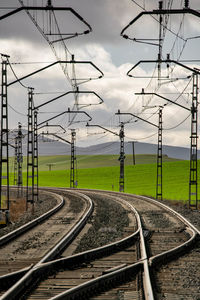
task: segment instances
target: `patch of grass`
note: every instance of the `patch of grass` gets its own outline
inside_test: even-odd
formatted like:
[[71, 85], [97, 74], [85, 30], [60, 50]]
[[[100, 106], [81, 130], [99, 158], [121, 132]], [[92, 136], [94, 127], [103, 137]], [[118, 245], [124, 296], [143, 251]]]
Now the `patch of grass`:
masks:
[[[163, 197], [166, 199], [179, 200], [188, 201], [189, 185], [189, 161], [181, 161], [179, 162], [169, 162], [163, 163]], [[140, 164], [142, 165], [128, 166], [125, 167], [125, 192], [155, 197], [156, 193], [156, 164]], [[78, 187], [80, 188], [101, 189], [119, 191], [119, 166], [117, 167], [106, 167], [98, 168], [78, 169]], [[59, 171], [44, 172], [44, 171], [40, 172], [39, 179], [40, 186], [48, 186], [69, 187], [69, 178], [70, 174], [69, 170], [63, 170]]]
[[[93, 168], [108, 167], [115, 166], [119, 166], [119, 160], [118, 162], [119, 155], [77, 155], [77, 161], [78, 169]], [[51, 170], [68, 170], [70, 167], [70, 161], [71, 157], [68, 155], [57, 155], [53, 156], [39, 156], [39, 171], [49, 171], [49, 164], [52, 164]], [[147, 164], [156, 163], [156, 155], [152, 154], [139, 154], [135, 156], [136, 158], [136, 164]], [[132, 155], [126, 155], [125, 162], [126, 166], [133, 164], [133, 160]], [[12, 156], [9, 160], [10, 172], [14, 172], [14, 159]], [[163, 157], [163, 162], [178, 161], [165, 155]], [[26, 156], [23, 159], [23, 171], [26, 172]], [[3, 172], [5, 172], [5, 168], [4, 166]]]
[[[119, 191], [119, 161], [117, 160], [118, 156], [109, 155], [99, 156], [79, 156], [78, 169], [78, 188], [101, 189]], [[155, 161], [157, 156], [153, 155], [145, 155], [137, 156], [135, 166], [132, 165], [132, 155], [126, 157], [125, 166], [125, 192], [155, 197], [156, 193], [156, 174], [157, 170]], [[165, 157], [163, 164], [163, 198], [167, 199], [184, 201], [188, 200], [189, 190], [189, 161], [178, 161]], [[67, 170], [64, 160], [68, 157], [62, 156], [52, 157], [40, 157], [39, 170], [39, 186], [65, 187], [69, 187], [70, 174], [69, 165]], [[48, 171], [48, 167], [47, 164], [51, 162], [55, 163], [51, 171]], [[24, 181], [24, 186], [26, 183], [26, 172], [23, 173]], [[13, 183], [13, 173], [9, 182]], [[137, 163], [141, 158], [141, 164]], [[68, 158], [68, 165], [69, 163], [69, 156]], [[200, 196], [200, 189], [199, 191], [199, 198]]]

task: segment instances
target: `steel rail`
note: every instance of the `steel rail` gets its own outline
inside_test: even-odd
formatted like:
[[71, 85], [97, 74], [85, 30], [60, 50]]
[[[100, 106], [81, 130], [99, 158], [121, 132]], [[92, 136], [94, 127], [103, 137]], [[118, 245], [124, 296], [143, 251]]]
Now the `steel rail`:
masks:
[[[60, 209], [63, 207], [65, 202], [62, 196], [54, 193], [53, 192], [45, 191], [45, 193], [49, 194], [58, 199], [56, 200], [60, 203], [47, 212], [43, 214], [37, 218], [23, 225], [9, 233], [5, 235], [0, 238], [0, 246], [2, 246], [10, 242], [10, 241], [15, 239], [29, 230], [33, 228], [48, 218], [55, 213]], [[8, 281], [14, 283], [27, 273], [32, 267], [34, 265], [31, 265], [27, 267], [17, 271], [6, 274], [2, 276], [0, 276], [0, 283], [1, 287], [5, 287], [6, 286]]]
[[147, 300], [153, 300], [154, 298], [153, 289], [151, 283], [149, 268], [148, 259], [145, 242], [142, 225], [140, 216], [136, 209], [129, 203], [128, 202], [124, 200], [119, 198], [118, 201], [121, 202], [125, 202], [131, 207], [134, 209], [138, 224], [139, 228], [140, 240], [141, 258], [141, 259], [143, 263], [143, 269], [144, 273], [143, 278], [143, 282], [145, 298]]
[[87, 210], [75, 226], [71, 229], [69, 233], [65, 235], [65, 237], [61, 239], [61, 241], [57, 244], [38, 262], [17, 282], [5, 293], [0, 297], [1, 300], [9, 300], [18, 299], [19, 294], [27, 288], [31, 283], [37, 279], [39, 279], [34, 275], [37, 274], [37, 269], [41, 264], [50, 260], [51, 259], [55, 258], [64, 248], [70, 244], [70, 243], [76, 236], [84, 226], [93, 211], [93, 203], [91, 199], [89, 197], [78, 192], [75, 192], [71, 190], [70, 193], [83, 198], [84, 199], [89, 203], [89, 207]]
[[[86, 295], [91, 290], [100, 288], [101, 284], [106, 285], [110, 284], [114, 282], [120, 278], [126, 276], [127, 272], [131, 270], [130, 274], [134, 271], [139, 271], [139, 266], [141, 263], [140, 270], [143, 266], [144, 277], [143, 278], [143, 282], [145, 297], [145, 299], [154, 299], [154, 296], [152, 290], [150, 279], [149, 267], [151, 267], [155, 264], [161, 259], [162, 262], [163, 258], [169, 258], [174, 255], [184, 250], [190, 246], [195, 240], [195, 239], [199, 233], [198, 229], [194, 227], [191, 223], [179, 214], [172, 209], [165, 205], [147, 197], [138, 196], [144, 200], [160, 206], [162, 208], [168, 211], [175, 216], [186, 225], [191, 227], [185, 230], [190, 234], [191, 238], [187, 241], [179, 246], [164, 252], [148, 259], [145, 250], [145, 244], [143, 250], [140, 251], [142, 255], [141, 260], [137, 263], [127, 267], [119, 266], [117, 270], [112, 271], [105, 275], [103, 275], [98, 278], [89, 281], [69, 290], [58, 295], [50, 299], [54, 300], [68, 299], [74, 299], [74, 297]], [[145, 243], [143, 233], [141, 227], [140, 234], [140, 243]], [[113, 192], [108, 192], [109, 194], [112, 193], [113, 195]], [[131, 194], [125, 194], [129, 196]]]
[[[190, 235], [191, 236], [189, 240], [182, 244], [174, 248], [149, 258], [149, 265], [152, 266], [156, 265], [156, 263], [163, 261], [174, 256], [176, 256], [176, 254], [184, 251], [191, 246], [200, 235], [200, 230], [199, 230], [185, 218], [180, 214], [172, 209], [166, 205], [155, 200], [144, 196], [137, 196], [140, 198], [158, 205], [168, 211], [173, 215], [174, 215], [183, 223], [187, 226], [186, 230]], [[190, 234], [189, 232], [190, 230]]]
[[106, 274], [91, 280], [79, 285], [79, 286], [72, 288], [50, 299], [51, 300], [68, 300], [81, 299], [80, 297], [83, 297], [87, 295], [90, 290], [98, 290], [102, 291], [102, 287], [105, 288], [105, 287], [125, 278], [125, 277], [129, 277], [131, 275], [136, 274], [141, 270], [143, 265], [142, 262], [138, 262], [134, 264], [126, 267], [122, 269], [114, 271], [108, 274]]
[[167, 259], [173, 258], [175, 254], [182, 253], [182, 252], [187, 250], [195, 241], [197, 237], [197, 233], [192, 229], [188, 228], [184, 231], [188, 232], [188, 233], [191, 237], [189, 240], [182, 244], [178, 246], [167, 251], [165, 251], [161, 253], [156, 255], [149, 258], [149, 264], [151, 267], [154, 266], [160, 262], [162, 262], [166, 260]]
[[[154, 299], [153, 292], [150, 296], [149, 292], [149, 287], [151, 290], [150, 281], [149, 267], [155, 266], [157, 262], [161, 262], [167, 259], [171, 258], [175, 256], [176, 258], [177, 253], [183, 252], [191, 246], [192, 246], [195, 241], [199, 236], [200, 235], [200, 231], [192, 224], [185, 218], [180, 214], [171, 208], [166, 205], [155, 200], [144, 196], [135, 195], [127, 194], [129, 193], [124, 193], [124, 195], [129, 196], [134, 196], [138, 198], [154, 204], [166, 210], [177, 218], [183, 223], [187, 226], [186, 230], [190, 235], [190, 239], [182, 244], [174, 248], [169, 250], [162, 253], [146, 259], [144, 259], [143, 263], [144, 275], [146, 271], [147, 277], [146, 275], [147, 280], [144, 280], [144, 285], [145, 299]], [[111, 194], [115, 194], [114, 192], [106, 191], [102, 191]], [[98, 192], [103, 192], [100, 190], [92, 190]], [[120, 272], [124, 270], [124, 268], [123, 268], [118, 271]], [[145, 258], [145, 253], [143, 253], [143, 257]], [[53, 297], [52, 300], [54, 299]]]
[[[101, 257], [105, 255], [109, 255], [112, 252], [137, 240], [138, 240], [140, 228], [139, 227], [136, 231], [129, 236], [117, 241], [104, 246], [99, 247], [94, 249], [85, 251], [68, 257], [62, 258], [47, 262], [42, 263], [38, 266], [37, 270], [34, 275], [35, 277], [40, 276], [45, 272], [48, 272], [49, 270], [62, 268], [67, 266], [67, 267], [79, 264], [86, 261], [89, 261], [96, 258]], [[13, 272], [0, 277], [0, 282], [4, 283], [4, 281], [15, 282], [25, 275], [26, 272], [29, 271], [32, 266], [23, 269], [16, 272]], [[127, 205], [131, 206], [127, 202], [126, 206]]]
[[147, 253], [146, 252], [145, 242], [143, 232], [143, 230], [140, 217], [137, 211], [131, 204], [124, 200], [118, 197], [114, 197], [116, 201], [122, 203], [122, 202], [127, 206], [134, 212], [137, 222], [138, 229], [131, 235], [121, 240], [101, 247], [83, 252], [79, 254], [74, 255], [70, 257], [47, 263], [47, 264], [40, 265], [37, 271], [39, 272], [43, 270], [44, 272], [44, 268], [48, 268], [52, 270], [52, 266], [60, 267], [66, 265], [69, 267], [72, 263], [76, 263], [82, 261], [82, 262], [90, 259], [94, 259], [94, 256], [110, 251], [112, 249], [117, 247], [130, 239], [135, 238], [139, 233], [140, 239], [140, 247], [141, 257], [139, 262], [132, 264], [128, 266], [119, 266], [110, 271], [106, 274], [94, 279], [88, 281], [82, 284], [63, 292], [56, 296], [50, 299], [52, 300], [57, 299], [73, 299], [78, 296], [81, 297], [89, 292], [94, 289], [98, 288], [102, 285], [104, 286], [109, 284], [136, 272], [143, 269], [143, 282], [145, 297], [145, 299], [152, 300], [154, 299], [149, 270]]
[[[50, 299], [66, 299], [65, 296], [68, 299], [74, 299], [73, 297], [80, 295], [85, 295], [90, 289], [99, 288], [101, 284], [107, 285], [115, 281], [124, 276], [128, 276], [134, 272], [138, 272], [139, 270], [143, 270], [144, 274], [143, 278], [143, 282], [145, 297], [145, 299], [154, 299], [150, 279], [149, 267], [153, 267], [156, 263], [170, 258], [174, 255], [184, 250], [190, 246], [194, 242], [196, 238], [200, 233], [198, 229], [182, 216], [167, 206], [153, 199], [147, 197], [135, 195], [138, 198], [152, 203], [158, 205], [162, 208], [168, 211], [175, 216], [188, 227], [191, 227], [185, 230], [190, 234], [191, 238], [184, 243], [174, 248], [149, 258], [147, 256], [145, 246], [145, 242], [139, 214], [137, 212], [133, 207], [138, 224], [138, 228], [135, 233], [117, 242], [116, 243], [116, 247], [124, 243], [131, 237], [134, 239], [136, 238], [139, 232], [140, 237], [141, 251], [141, 260], [138, 262], [129, 266], [119, 266], [115, 269], [110, 271], [106, 274], [103, 275], [98, 278], [89, 281], [56, 296]], [[34, 269], [34, 276], [38, 276], [46, 270], [48, 269], [67, 265], [68, 266], [75, 263], [82, 261], [88, 260], [94, 258], [94, 252], [96, 256], [97, 255], [102, 255], [102, 253], [111, 250], [115, 243], [110, 244], [105, 246], [90, 250], [65, 258], [49, 262], [40, 263]], [[128, 202], [118, 197], [115, 201], [123, 202], [132, 207]], [[90, 192], [103, 192], [99, 190], [90, 190]], [[109, 191], [102, 191], [105, 193], [112, 194], [116, 194]], [[135, 196], [125, 193], [123, 195], [130, 196]], [[81, 191], [86, 191], [85, 189], [81, 189]], [[62, 188], [57, 190], [63, 190]]]
[[1, 237], [0, 238], [0, 246], [4, 245], [13, 239], [14, 239], [27, 231], [40, 223], [59, 210], [64, 204], [64, 200], [62, 196], [55, 194], [52, 192], [48, 192], [44, 191], [57, 198], [58, 201], [60, 201], [60, 203], [50, 210], [37, 218], [23, 225], [9, 233]]
[[[163, 203], [157, 201], [148, 197], [144, 196], [135, 195], [135, 196], [140, 198], [144, 200], [146, 200], [162, 207], [167, 210], [172, 214], [178, 217], [180, 221], [182, 221], [186, 225], [191, 228], [199, 235], [200, 235], [200, 230], [198, 230], [195, 226], [179, 213], [174, 210], [168, 206]], [[125, 194], [128, 195], [130, 196], [130, 194]]]
[[[139, 234], [141, 227], [139, 216], [136, 210], [128, 202], [124, 204], [126, 205], [132, 210], [135, 215], [137, 222], [138, 227], [136, 231], [127, 237], [126, 237], [122, 239], [103, 246], [81, 252], [68, 257], [57, 259], [53, 261], [47, 262], [42, 264], [37, 268], [41, 270], [41, 271], [50, 269], [54, 268], [61, 268], [67, 266], [71, 266], [75, 264], [80, 263], [79, 264], [87, 260], [88, 261], [95, 258], [102, 256], [107, 255], [121, 247], [126, 245], [136, 240], [138, 240]], [[120, 199], [120, 204], [123, 200]]]
[[[195, 227], [197, 226], [195, 226], [189, 221], [179, 213], [174, 210], [168, 206], [163, 203], [160, 202], [154, 199], [150, 198], [146, 196], [137, 195], [135, 194], [123, 193], [123, 195], [128, 196], [139, 198], [147, 201], [150, 202], [155, 203], [153, 204], [158, 205], [167, 210], [173, 214], [177, 216], [178, 216], [179, 219], [189, 227], [190, 227], [200, 235], [200, 230]], [[102, 192], [110, 194], [114, 194], [115, 195], [119, 193], [120, 192], [115, 192], [106, 190], [90, 189], [85, 189], [81, 188], [83, 189], [76, 189], [80, 191], [95, 192]], [[58, 190], [63, 190], [63, 188], [59, 188]], [[44, 188], [48, 190], [50, 188]], [[66, 189], [64, 190], [68, 190], [70, 189]]]

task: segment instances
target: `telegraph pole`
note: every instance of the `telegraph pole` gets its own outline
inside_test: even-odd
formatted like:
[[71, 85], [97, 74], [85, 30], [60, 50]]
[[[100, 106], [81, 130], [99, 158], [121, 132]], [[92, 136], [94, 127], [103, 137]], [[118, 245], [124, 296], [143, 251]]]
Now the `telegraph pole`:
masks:
[[127, 142], [132, 144], [132, 153], [133, 161], [133, 165], [137, 164], [136, 163], [135, 152], [135, 142], [134, 141], [129, 141], [131, 142]]
[[[76, 187], [75, 182], [76, 182], [75, 179], [75, 174], [74, 169], [75, 171], [74, 164], [75, 160], [76, 160], [75, 156], [75, 152], [74, 145], [71, 144], [73, 143], [63, 138], [56, 134], [47, 132], [48, 133], [44, 133], [44, 132], [41, 134], [46, 135], [51, 135], [71, 145], [71, 160], [70, 177], [70, 187]], [[73, 169], [73, 174], [72, 171], [72, 167]], [[74, 135], [73, 138], [75, 137]], [[73, 155], [73, 159], [72, 157]]]

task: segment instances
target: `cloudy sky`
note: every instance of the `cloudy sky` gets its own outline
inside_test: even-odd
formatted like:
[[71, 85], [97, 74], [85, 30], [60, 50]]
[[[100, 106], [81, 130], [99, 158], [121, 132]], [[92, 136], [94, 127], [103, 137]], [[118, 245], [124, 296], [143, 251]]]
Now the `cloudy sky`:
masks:
[[[160, 85], [158, 89], [158, 73], [155, 63], [142, 63], [133, 70], [131, 79], [125, 74], [140, 60], [156, 60], [158, 55], [159, 17], [155, 15], [144, 16], [125, 32], [130, 38], [155, 44], [140, 43], [120, 37], [121, 30], [142, 11], [150, 11], [158, 8], [158, 1], [152, 0], [69, 0], [55, 1], [51, 0], [53, 5], [73, 8], [92, 28], [92, 32], [69, 39], [65, 41], [68, 51], [68, 60], [74, 55], [76, 61], [92, 61], [104, 74], [104, 78], [88, 81], [78, 87], [80, 91], [94, 91], [104, 100], [104, 104], [98, 105], [99, 99], [93, 95], [89, 94], [80, 95], [78, 102], [82, 105], [81, 110], [85, 110], [92, 118], [91, 124], [98, 124], [117, 132], [119, 131], [119, 121], [128, 122], [125, 126], [126, 141], [135, 140], [143, 142], [157, 143], [157, 129], [147, 123], [140, 121], [135, 122], [135, 118], [124, 116], [119, 117], [114, 114], [118, 111], [135, 114], [156, 124], [158, 123], [158, 106], [166, 104], [158, 97], [134, 95], [144, 88], [146, 92], [155, 92], [190, 109], [191, 103], [192, 81], [190, 70], [178, 66], [162, 64]], [[56, 59], [51, 47], [24, 11], [0, 21], [0, 52], [10, 55], [12, 70], [8, 66], [8, 83], [14, 82], [16, 76], [20, 78], [57, 60]], [[9, 86], [8, 91], [9, 115], [9, 129], [17, 128], [18, 121], [22, 123], [25, 129], [27, 125], [27, 87], [34, 87], [34, 102], [37, 106], [72, 89], [59, 64], [28, 78], [22, 81]], [[199, 67], [199, 55], [200, 39], [200, 19], [189, 14], [170, 16], [164, 32], [165, 36], [163, 43], [162, 58], [166, 59], [168, 52], [173, 60], [179, 59], [181, 63], [190, 67]], [[163, 136], [164, 144], [182, 146], [189, 146], [190, 140], [190, 112], [175, 105], [166, 105], [163, 110]], [[86, 128], [87, 115], [78, 114], [74, 123], [68, 128], [77, 128], [77, 146], [83, 146], [117, 140], [116, 136], [92, 127]], [[66, 37], [66, 33], [83, 32], [89, 28], [69, 11], [55, 13], [61, 33]], [[39, 123], [74, 106], [74, 97], [70, 94], [39, 109]], [[34, 17], [38, 25], [46, 34], [54, 32], [55, 23], [52, 16], [47, 13], [35, 12]], [[75, 64], [76, 78], [95, 78], [99, 76], [98, 71], [88, 64]], [[3, 15], [15, 8], [20, 7], [19, 0], [1, 0], [0, 7], [0, 14]], [[58, 57], [62, 60], [64, 56], [62, 42], [54, 42], [58, 37], [53, 35], [48, 38], [53, 41], [52, 46]], [[59, 124], [67, 128], [73, 116], [66, 113], [50, 123]], [[173, 8], [183, 8], [184, 1], [180, 0], [172, 1], [165, 0], [163, 4], [165, 9], [169, 4]], [[24, 5], [45, 5], [47, 1], [31, 0], [24, 1]], [[199, 0], [190, 0], [190, 8], [200, 10]], [[73, 78], [73, 72], [71, 64], [67, 64], [67, 72]]]

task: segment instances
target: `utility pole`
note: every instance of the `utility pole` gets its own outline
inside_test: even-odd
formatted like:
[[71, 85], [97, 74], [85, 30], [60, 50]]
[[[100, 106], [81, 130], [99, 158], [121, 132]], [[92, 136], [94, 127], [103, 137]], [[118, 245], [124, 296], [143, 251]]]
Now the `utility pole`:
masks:
[[[9, 191], [9, 167], [8, 134], [8, 109], [7, 88], [7, 70], [8, 60], [9, 56], [2, 54], [1, 53], [2, 63], [2, 76], [1, 97], [1, 125], [0, 158], [0, 212], [1, 214], [5, 214], [6, 220], [6, 221], [9, 220], [9, 210], [10, 206]], [[5, 179], [6, 182], [3, 184], [6, 186], [4, 191], [3, 192], [2, 185], [2, 179]], [[3, 174], [3, 168], [5, 165], [5, 171], [6, 175], [4, 177]]]
[[[28, 209], [28, 203], [32, 203], [32, 210], [34, 213], [34, 202], [38, 200], [38, 147], [37, 136], [35, 133], [35, 128], [37, 129], [37, 115], [32, 112], [39, 107], [34, 108], [33, 99], [33, 88], [28, 88], [28, 130], [27, 153], [27, 180], [26, 203], [26, 209]], [[73, 63], [70, 61], [57, 61], [37, 70], [7, 84], [7, 76], [6, 79], [6, 84], [4, 84], [6, 87], [6, 100], [7, 98], [7, 87], [8, 87], [38, 73], [47, 69], [59, 63], [63, 63], [67, 64], [68, 63]], [[101, 74], [99, 77], [100, 78], [104, 75], [99, 68], [94, 64], [90, 61], [76, 61], [75, 63], [86, 64], [90, 64], [94, 68]], [[103, 100], [94, 92], [90, 91], [89, 93], [95, 94], [101, 101], [102, 104]], [[2, 71], [2, 77], [6, 70], [5, 66], [7, 66], [7, 61], [5, 59], [4, 73]], [[29, 185], [31, 179], [31, 191], [30, 193]], [[47, 102], [50, 103], [56, 99], [53, 99]], [[43, 104], [38, 107], [44, 106]], [[70, 92], [64, 94], [72, 93]], [[48, 119], [50, 120], [54, 118]], [[9, 170], [7, 166], [8, 172]], [[3, 83], [2, 87], [3, 90]], [[7, 119], [7, 112], [6, 117]], [[71, 92], [74, 93], [74, 91]], [[3, 117], [2, 120], [3, 123]], [[9, 186], [9, 184], [6, 185]], [[7, 156], [8, 158], [8, 153]], [[1, 185], [2, 187], [2, 182]], [[3, 78], [2, 81], [3, 82]]]
[[102, 126], [98, 125], [90, 124], [88, 122], [86, 126], [94, 127], [98, 127], [115, 135], [119, 137], [120, 137], [120, 155], [119, 159], [120, 163], [120, 169], [119, 186], [119, 191], [122, 192], [124, 191], [124, 161], [125, 157], [124, 148], [124, 123], [121, 123], [121, 126], [119, 134], [108, 129]]
[[[158, 60], [159, 62], [162, 58], [162, 53], [163, 37], [163, 33], [162, 28], [163, 30], [162, 22], [163, 24], [163, 17], [161, 13], [159, 16], [159, 47]], [[162, 63], [158, 62], [158, 86], [160, 86], [161, 74], [161, 64]], [[159, 1], [159, 10], [162, 10], [163, 8], [163, 1]]]
[[[71, 159], [70, 176], [70, 187], [76, 187], [76, 182], [77, 184], [76, 178], [76, 174], [75, 165], [76, 161], [75, 148], [75, 142], [76, 134], [75, 130], [72, 129], [71, 134], [71, 142], [70, 142], [54, 133], [49, 133], [48, 131], [47, 135], [52, 135], [65, 142], [71, 145]], [[48, 122], [64, 114], [69, 113], [85, 114], [89, 119], [87, 120], [91, 121], [92, 119], [90, 115], [84, 111], [79, 111], [81, 110], [75, 111], [73, 111], [68, 108], [68, 110], [54, 116], [53, 117], [38, 124], [36, 125], [41, 129], [43, 126], [44, 123], [48, 124]], [[39, 105], [38, 107], [35, 107], [35, 109], [38, 109]], [[52, 126], [50, 125], [44, 125], [47, 126]], [[57, 125], [58, 126], [62, 127], [63, 126]], [[44, 135], [45, 135], [44, 131], [43, 134]], [[42, 124], [42, 127], [41, 126]]]
[[137, 164], [136, 163], [135, 152], [135, 142], [134, 141], [129, 141], [131, 142], [127, 142], [132, 144], [132, 155], [133, 165]]
[[[34, 212], [34, 193], [35, 195], [34, 188], [34, 124], [33, 109], [34, 105], [33, 104], [33, 88], [29, 88], [28, 93], [28, 126], [27, 145], [27, 173], [26, 202], [26, 209], [28, 209], [28, 204], [29, 202], [32, 206], [32, 212]], [[29, 184], [31, 187], [30, 189]], [[31, 180], [31, 184], [28, 183], [30, 183]]]
[[[41, 134], [46, 135], [51, 135], [71, 145], [71, 162], [70, 177], [70, 187], [76, 187], [75, 184], [75, 182], [74, 163], [76, 159], [74, 153], [75, 155], [75, 152], [74, 145], [71, 144], [73, 143], [63, 138], [56, 134], [47, 132], [48, 133], [44, 133], [44, 132]], [[72, 170], [72, 166], [73, 164], [73, 174], [71, 171], [72, 171], [71, 168]], [[74, 135], [73, 138], [75, 137]], [[50, 172], [50, 167], [49, 170]], [[73, 159], [72, 157], [73, 155]]]
[[14, 185], [17, 185], [17, 197], [18, 197], [22, 196], [23, 192], [23, 186], [22, 188], [23, 183], [22, 166], [23, 160], [22, 143], [22, 139], [23, 137], [21, 127], [22, 127], [20, 121], [18, 124], [18, 133], [16, 137], [15, 138], [15, 152], [14, 171]]
[[14, 159], [14, 179], [13, 181], [14, 185], [17, 185], [17, 163], [18, 165], [17, 152], [18, 152], [17, 150], [18, 144], [17, 137], [16, 135], [15, 139], [14, 154], [15, 152]]
[[194, 71], [196, 72], [193, 72], [193, 80], [192, 101], [192, 105], [190, 109], [184, 106], [165, 97], [156, 93], [149, 93], [144, 92], [144, 89], [142, 89], [142, 93], [134, 93], [137, 95], [153, 95], [176, 105], [190, 112], [191, 114], [191, 133], [190, 140], [191, 138], [190, 151], [190, 168], [189, 189], [189, 208], [193, 208], [197, 209], [198, 207], [198, 196], [197, 189], [198, 185], [197, 170], [198, 159], [197, 158], [197, 144], [198, 136], [197, 134], [198, 124], [198, 78], [199, 72]]
[[18, 123], [18, 137], [17, 141], [18, 141], [17, 153], [18, 171], [17, 181], [18, 191], [18, 197], [23, 195], [23, 176], [22, 169], [23, 159], [22, 142], [22, 137], [23, 139], [22, 131], [22, 127], [21, 123]]
[[189, 189], [189, 208], [198, 209], [198, 176], [197, 172], [198, 170], [197, 166], [198, 162], [197, 155], [197, 150], [198, 130], [198, 74], [194, 73], [193, 76], [193, 82], [192, 97], [191, 118], [191, 132], [190, 141], [191, 139], [190, 148], [190, 168]]
[[124, 192], [124, 161], [125, 157], [124, 146], [124, 123], [122, 123], [121, 122], [119, 135], [120, 139], [120, 155], [119, 159], [120, 163], [120, 169], [119, 186], [119, 190], [120, 192]]
[[[160, 108], [159, 111], [159, 125], [157, 125], [136, 115], [135, 115], [132, 113], [120, 112], [120, 110], [115, 114], [118, 115], [130, 115], [143, 121], [157, 128], [158, 128], [158, 143], [157, 162], [157, 174], [156, 193], [156, 199], [162, 199], [162, 108]], [[161, 154], [161, 158], [160, 156]], [[158, 179], [159, 177], [159, 181]]]
[[37, 110], [34, 110], [33, 119], [34, 126], [33, 129], [33, 198], [34, 204], [37, 200], [38, 202], [38, 195], [39, 197], [38, 190], [38, 137], [37, 114], [38, 114]]
[[71, 129], [71, 159], [70, 176], [70, 188], [76, 188], [77, 186], [76, 169], [76, 165], [75, 167], [76, 161], [76, 156], [75, 147], [76, 133], [75, 129]]

